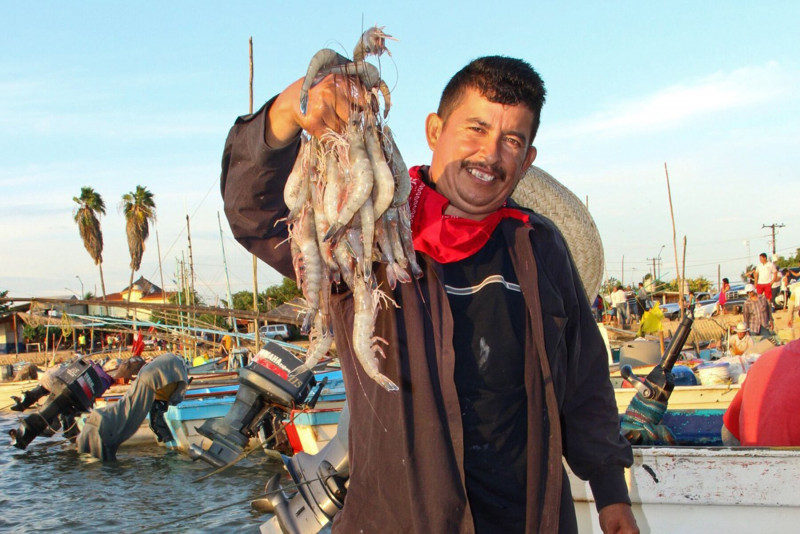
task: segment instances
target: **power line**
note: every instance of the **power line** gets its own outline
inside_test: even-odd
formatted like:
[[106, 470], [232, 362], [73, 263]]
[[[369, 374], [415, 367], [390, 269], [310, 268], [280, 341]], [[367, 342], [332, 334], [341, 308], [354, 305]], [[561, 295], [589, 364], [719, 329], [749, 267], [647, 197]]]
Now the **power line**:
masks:
[[770, 225], [762, 225], [762, 229], [765, 228], [771, 228], [772, 237], [771, 241], [772, 245], [772, 254], [775, 255], [776, 253], [776, 241], [775, 243], [776, 228], [782, 228], [786, 226], [783, 224], [774, 223]]

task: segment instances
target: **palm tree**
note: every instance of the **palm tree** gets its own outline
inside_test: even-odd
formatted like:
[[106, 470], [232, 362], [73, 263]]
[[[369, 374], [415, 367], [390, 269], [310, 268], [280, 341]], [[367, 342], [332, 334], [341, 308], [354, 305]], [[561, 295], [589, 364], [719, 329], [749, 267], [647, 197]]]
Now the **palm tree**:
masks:
[[140, 267], [144, 249], [144, 244], [149, 235], [149, 223], [156, 220], [154, 196], [147, 188], [138, 185], [134, 191], [123, 195], [121, 206], [126, 222], [126, 231], [131, 259], [131, 275], [128, 290], [128, 303], [130, 303], [134, 274]]
[[105, 215], [105, 204], [100, 194], [91, 187], [82, 187], [80, 197], [73, 197], [74, 202], [78, 204], [74, 212], [74, 220], [78, 224], [80, 235], [86, 249], [95, 263], [99, 267], [103, 300], [107, 299], [106, 295], [102, 265], [103, 240], [98, 215]]

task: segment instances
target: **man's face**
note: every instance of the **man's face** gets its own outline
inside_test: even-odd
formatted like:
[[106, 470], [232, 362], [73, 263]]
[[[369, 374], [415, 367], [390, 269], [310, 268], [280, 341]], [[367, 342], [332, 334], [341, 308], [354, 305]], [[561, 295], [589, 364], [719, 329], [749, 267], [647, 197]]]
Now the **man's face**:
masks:
[[761, 256], [759, 257], [760, 263], [765, 264], [767, 261], [766, 257]]
[[744, 336], [745, 338], [746, 332], [741, 332], [737, 331], [737, 335], [739, 339], [743, 339]]
[[468, 89], [445, 122], [436, 114], [429, 115], [426, 122], [426, 134], [429, 146], [433, 151], [430, 176], [438, 192], [451, 202], [445, 213], [477, 220], [481, 220], [501, 207], [535, 158], [537, 150], [530, 145], [531, 130], [534, 122], [534, 113], [524, 105], [509, 106], [490, 102], [474, 89]]

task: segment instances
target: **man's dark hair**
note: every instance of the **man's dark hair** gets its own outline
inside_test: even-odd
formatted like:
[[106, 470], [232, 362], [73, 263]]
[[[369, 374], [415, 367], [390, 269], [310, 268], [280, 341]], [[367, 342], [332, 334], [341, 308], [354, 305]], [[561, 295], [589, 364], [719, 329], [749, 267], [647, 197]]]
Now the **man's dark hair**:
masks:
[[445, 122], [468, 88], [474, 89], [491, 102], [506, 105], [525, 105], [533, 112], [534, 118], [530, 140], [532, 144], [538, 129], [541, 110], [545, 101], [546, 90], [539, 74], [526, 62], [522, 60], [503, 56], [487, 56], [473, 60], [453, 76], [444, 89], [437, 112], [441, 119]]
[[767, 254], [762, 252], [759, 256], [764, 258], [767, 259]]

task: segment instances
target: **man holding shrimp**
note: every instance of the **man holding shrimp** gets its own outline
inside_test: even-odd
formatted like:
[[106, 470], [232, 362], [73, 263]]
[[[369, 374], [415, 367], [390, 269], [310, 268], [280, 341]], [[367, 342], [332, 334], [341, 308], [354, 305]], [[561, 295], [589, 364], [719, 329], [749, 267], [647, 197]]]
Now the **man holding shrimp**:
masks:
[[[533, 143], [545, 94], [541, 78], [526, 62], [494, 55], [475, 60], [454, 76], [444, 91], [438, 110], [426, 118], [426, 137], [433, 154], [430, 166], [411, 168], [414, 244], [424, 276], [389, 292], [399, 307], [379, 311], [375, 334], [387, 341], [382, 372], [401, 388], [390, 393], [368, 378], [355, 362], [347, 332], [352, 332], [353, 298], [346, 289], [331, 298], [337, 347], [346, 382], [350, 412], [350, 483], [345, 505], [334, 521], [334, 532], [577, 532], [577, 524], [562, 455], [577, 475], [590, 481], [604, 533], [638, 533], [622, 471], [633, 462], [630, 447], [620, 435], [616, 404], [608, 375], [607, 356], [579, 278], [560, 233], [549, 220], [509, 203], [509, 196], [536, 157]], [[286, 238], [282, 188], [297, 153], [301, 128], [319, 136], [328, 129], [342, 130], [351, 108], [352, 87], [341, 77], [329, 76], [309, 91], [307, 114], [299, 112], [300, 79], [253, 115], [239, 118], [229, 134], [223, 158], [222, 191], [232, 232], [243, 245], [286, 276], [294, 276], [288, 247], [274, 247]], [[385, 269], [376, 265], [376, 276], [385, 288]], [[455, 238], [463, 247], [445, 246]]]

